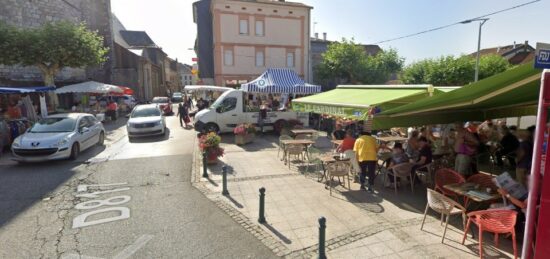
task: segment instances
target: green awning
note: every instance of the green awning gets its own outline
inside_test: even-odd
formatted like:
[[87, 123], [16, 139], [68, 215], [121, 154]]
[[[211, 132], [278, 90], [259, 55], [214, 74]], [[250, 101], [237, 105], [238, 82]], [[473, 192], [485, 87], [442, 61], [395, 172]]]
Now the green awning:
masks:
[[385, 129], [393, 127], [418, 126], [429, 124], [460, 122], [472, 120], [480, 121], [487, 119], [532, 115], [536, 115], [540, 84], [541, 70], [533, 68], [533, 64], [525, 64], [488, 78], [453, 91], [424, 99], [385, 111], [375, 116], [373, 125], [374, 129]]
[[292, 107], [294, 111], [309, 112], [359, 119], [365, 119], [371, 107], [379, 107], [382, 111], [387, 110], [404, 105], [429, 96], [431, 92], [436, 95], [444, 92], [429, 85], [339, 85], [336, 89], [318, 94], [296, 99], [292, 101]]

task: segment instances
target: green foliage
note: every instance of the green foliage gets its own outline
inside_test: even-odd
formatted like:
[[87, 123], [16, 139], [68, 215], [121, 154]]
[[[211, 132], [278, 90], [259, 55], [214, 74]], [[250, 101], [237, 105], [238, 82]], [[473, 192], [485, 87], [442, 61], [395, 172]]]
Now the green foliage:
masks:
[[68, 22], [58, 22], [54, 23], [50, 23], [38, 28], [23, 28], [21, 29], [0, 23], [0, 64], [12, 65], [36, 66], [42, 71], [45, 76], [51, 76], [64, 67], [81, 67], [98, 65], [106, 61], [107, 48], [103, 46], [103, 38], [96, 33], [88, 30], [84, 24], [76, 24]]
[[324, 80], [337, 79], [341, 79], [348, 83], [355, 84], [363, 83], [368, 84], [385, 83], [390, 78], [391, 74], [395, 73], [401, 70], [404, 62], [403, 58], [399, 57], [397, 51], [392, 49], [388, 51], [379, 53], [375, 56], [368, 56], [365, 51], [363, 46], [355, 43], [353, 40], [344, 39], [340, 42], [336, 42], [329, 45], [327, 50], [323, 55], [323, 62], [316, 67], [316, 71], [320, 78]]
[[[475, 72], [475, 58], [470, 56], [462, 56], [458, 57], [450, 56], [445, 56], [435, 59], [428, 59], [417, 62], [410, 65], [405, 68], [401, 76], [401, 80], [407, 84], [429, 84], [441, 86], [458, 86], [465, 85], [473, 81]], [[497, 55], [489, 55], [480, 58], [480, 67], [479, 80], [502, 72], [508, 69], [510, 65], [507, 60]]]

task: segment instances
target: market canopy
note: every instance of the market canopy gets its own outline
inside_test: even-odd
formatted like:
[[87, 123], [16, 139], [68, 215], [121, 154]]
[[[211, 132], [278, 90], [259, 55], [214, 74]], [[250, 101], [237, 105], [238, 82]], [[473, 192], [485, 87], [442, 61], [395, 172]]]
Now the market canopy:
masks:
[[20, 94], [29, 93], [46, 92], [55, 90], [55, 87], [51, 86], [38, 86], [36, 87], [0, 87], [0, 94]]
[[206, 85], [186, 85], [184, 88], [185, 91], [218, 91], [223, 92], [229, 90], [233, 89], [232, 88], [216, 86]]
[[416, 101], [430, 95], [443, 93], [444, 92], [430, 85], [339, 85], [336, 89], [318, 94], [296, 99], [292, 101], [292, 109], [297, 111], [308, 112], [359, 119], [365, 119], [371, 108], [376, 107], [383, 111]]
[[246, 92], [265, 93], [273, 93], [302, 94], [312, 94], [321, 92], [321, 86], [317, 85], [308, 84], [298, 76], [294, 70], [282, 68], [269, 68], [258, 78], [248, 83], [241, 85], [241, 89]]
[[533, 64], [525, 64], [496, 75], [468, 85], [454, 91], [427, 98], [385, 111], [375, 116], [373, 125], [374, 129], [385, 129], [393, 127], [400, 127], [471, 121], [481, 121], [487, 119], [536, 115], [540, 86], [541, 70], [533, 68]]
[[86, 93], [103, 94], [116, 93], [120, 94], [124, 93], [124, 89], [118, 86], [92, 81], [88, 81], [86, 82], [65, 86], [55, 90], [55, 94], [78, 93]]

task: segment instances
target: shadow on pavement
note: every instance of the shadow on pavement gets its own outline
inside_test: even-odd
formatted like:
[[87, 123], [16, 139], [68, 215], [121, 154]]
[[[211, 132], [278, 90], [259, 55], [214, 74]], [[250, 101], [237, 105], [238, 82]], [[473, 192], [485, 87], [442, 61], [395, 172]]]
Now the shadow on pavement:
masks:
[[170, 138], [170, 134], [171, 132], [170, 128], [166, 128], [165, 133], [164, 135], [152, 136], [147, 136], [140, 137], [138, 138], [134, 137], [128, 142], [133, 143], [149, 143], [153, 142], [166, 141]]
[[232, 195], [226, 195], [225, 197], [234, 204], [237, 208], [241, 209], [245, 207], [244, 206], [233, 198], [233, 197], [230, 196]]
[[75, 168], [85, 163], [91, 158], [104, 151], [106, 146], [94, 146], [82, 152], [76, 161], [64, 160], [60, 160], [35, 163], [28, 163], [0, 166], [0, 228], [16, 217], [34, 204], [51, 195], [54, 190], [68, 181], [76, 172]]
[[263, 223], [262, 225], [264, 226], [275, 235], [282, 241], [286, 244], [290, 244], [293, 242], [277, 230], [274, 227], [267, 223]]

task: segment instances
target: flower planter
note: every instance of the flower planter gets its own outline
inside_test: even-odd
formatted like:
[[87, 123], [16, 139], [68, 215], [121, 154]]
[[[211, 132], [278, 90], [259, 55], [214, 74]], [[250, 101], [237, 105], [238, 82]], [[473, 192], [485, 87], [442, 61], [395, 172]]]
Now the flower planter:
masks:
[[240, 145], [245, 145], [245, 144], [253, 142], [254, 138], [255, 138], [255, 134], [253, 133], [247, 133], [249, 134], [245, 134], [235, 135], [235, 144]]
[[213, 152], [209, 152], [208, 156], [207, 157], [207, 164], [211, 165], [213, 164], [217, 164], [219, 160], [217, 155]]

